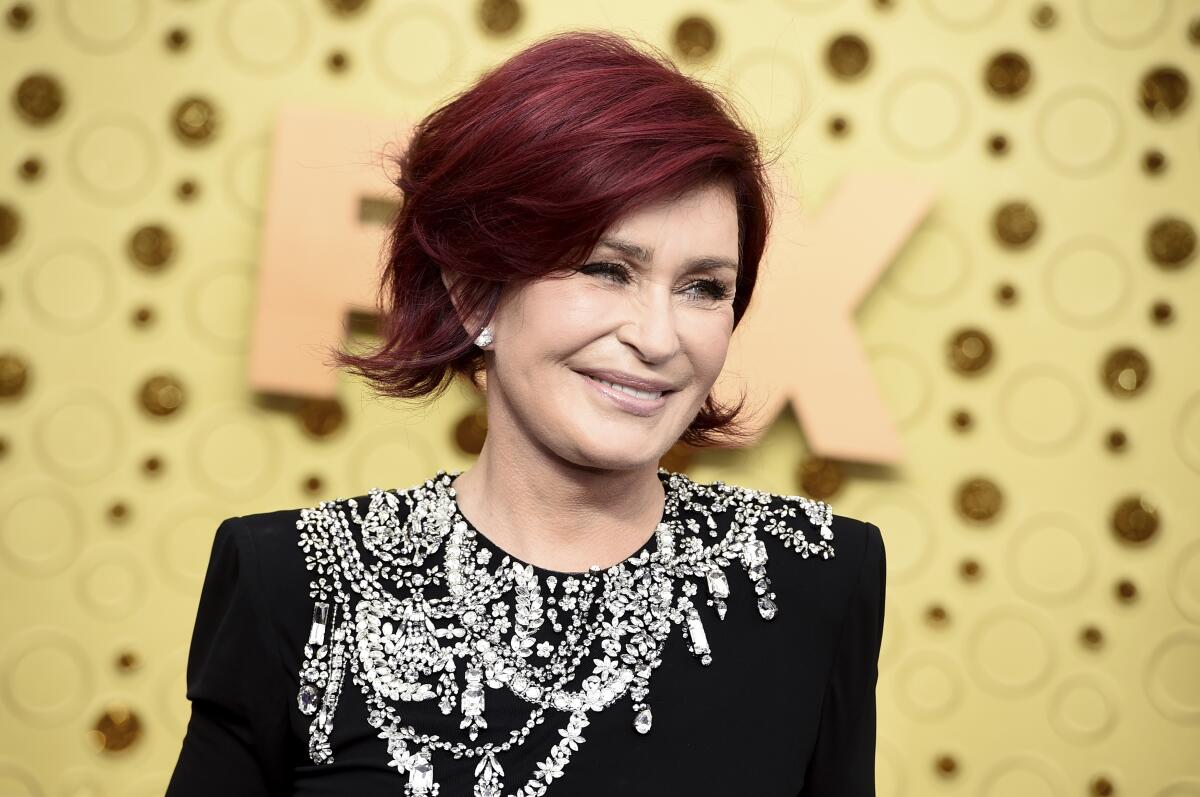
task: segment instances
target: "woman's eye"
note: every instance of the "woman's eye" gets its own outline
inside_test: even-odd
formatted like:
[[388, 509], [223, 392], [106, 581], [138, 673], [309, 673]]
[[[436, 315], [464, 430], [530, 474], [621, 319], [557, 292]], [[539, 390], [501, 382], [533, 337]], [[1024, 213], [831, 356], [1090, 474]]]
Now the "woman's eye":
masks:
[[628, 279], [628, 273], [625, 267], [617, 263], [593, 263], [585, 266], [581, 270], [587, 273], [597, 273], [609, 275], [615, 275], [619, 278], [613, 281], [626, 282]]
[[728, 287], [725, 283], [715, 280], [700, 280], [692, 284], [692, 288], [699, 287], [702, 289], [702, 294], [708, 298], [715, 300], [723, 300], [729, 298], [731, 294]]
[[[702, 279], [694, 282], [686, 289], [693, 297], [718, 301], [728, 299], [732, 294], [728, 285], [718, 280]], [[629, 269], [622, 264], [611, 262], [588, 263], [579, 270], [584, 273], [606, 275], [606, 279], [620, 283], [629, 283]]]

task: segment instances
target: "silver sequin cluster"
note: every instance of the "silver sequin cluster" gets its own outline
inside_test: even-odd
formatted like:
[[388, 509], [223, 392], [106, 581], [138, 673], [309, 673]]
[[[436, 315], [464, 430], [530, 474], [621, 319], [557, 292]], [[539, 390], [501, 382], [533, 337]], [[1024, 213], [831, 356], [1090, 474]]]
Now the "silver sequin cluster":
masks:
[[[628, 692], [633, 702], [633, 728], [644, 735], [652, 729], [649, 682], [673, 626], [681, 628], [688, 650], [705, 666], [713, 660], [696, 598], [701, 584], [718, 619], [725, 619], [730, 569], [739, 563], [754, 586], [760, 617], [770, 621], [778, 611], [766, 572], [767, 551], [757, 531], [769, 532], [802, 556], [833, 557], [830, 505], [801, 496], [782, 496], [719, 482], [700, 483], [660, 468], [666, 495], [663, 517], [655, 532], [656, 551], [645, 549], [620, 564], [562, 577], [541, 574], [507, 556], [490, 568], [491, 555], [458, 511], [452, 481], [460, 472], [438, 471], [433, 478], [405, 490], [370, 489], [366, 516], [359, 516], [356, 500], [326, 501], [300, 512], [298, 541], [312, 575], [313, 621], [305, 648], [297, 699], [301, 712], [311, 716], [308, 751], [315, 764], [331, 762], [332, 722], [347, 666], [367, 701], [370, 725], [378, 729], [399, 774], [407, 773], [405, 795], [439, 795], [433, 771], [435, 750], [476, 760], [474, 797], [500, 797], [503, 789], [500, 756], [524, 741], [550, 708], [568, 713], [566, 726], [532, 777], [509, 797], [543, 795], [583, 741], [589, 713], [606, 708]], [[397, 705], [433, 699], [445, 715], [460, 711], [460, 727], [473, 743], [486, 728], [487, 689], [507, 689], [531, 706], [528, 721], [497, 739], [476, 745], [428, 734], [403, 723]], [[558, 634], [558, 642], [538, 641], [537, 633], [546, 624]], [[720, 529], [716, 517], [732, 509], [731, 521]], [[820, 540], [808, 541], [803, 529], [820, 529]], [[363, 549], [375, 558], [369, 567], [361, 556]], [[808, 523], [796, 520], [801, 509]]]

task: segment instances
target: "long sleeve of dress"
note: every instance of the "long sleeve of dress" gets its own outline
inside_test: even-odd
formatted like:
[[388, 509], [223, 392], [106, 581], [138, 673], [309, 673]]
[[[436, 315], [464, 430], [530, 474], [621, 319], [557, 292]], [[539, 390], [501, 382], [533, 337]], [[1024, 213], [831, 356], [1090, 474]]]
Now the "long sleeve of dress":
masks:
[[236, 517], [224, 520], [217, 529], [196, 615], [187, 664], [187, 697], [191, 702], [190, 721], [165, 797], [265, 797], [286, 792], [287, 767], [284, 743], [287, 712], [283, 688], [272, 674], [277, 653], [266, 635], [254, 538]]
[[801, 797], [871, 797], [875, 796], [876, 688], [878, 673], [878, 659], [882, 638], [886, 584], [886, 554], [881, 532], [872, 524], [867, 524], [867, 539], [857, 585], [852, 594], [841, 630], [822, 704], [817, 742], [807, 769]]

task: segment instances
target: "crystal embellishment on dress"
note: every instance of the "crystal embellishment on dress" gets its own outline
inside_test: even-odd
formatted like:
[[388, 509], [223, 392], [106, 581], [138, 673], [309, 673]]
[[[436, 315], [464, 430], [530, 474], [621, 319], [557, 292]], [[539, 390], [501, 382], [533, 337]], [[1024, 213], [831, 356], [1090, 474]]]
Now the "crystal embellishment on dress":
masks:
[[327, 602], [319, 601], [314, 604], [314, 611], [312, 623], [308, 640], [308, 644], [313, 645], [318, 645], [323, 642], [329, 614], [329, 605]]
[[411, 758], [409, 765], [409, 779], [405, 791], [405, 795], [436, 795], [439, 791], [438, 785], [433, 781], [433, 767], [427, 752], [423, 750]]
[[476, 667], [472, 667], [466, 670], [467, 687], [462, 691], [462, 698], [461, 709], [464, 716], [459, 728], [467, 728], [472, 742], [476, 739], [480, 729], [488, 727], [483, 715], [485, 697], [482, 682], [482, 670]]
[[703, 624], [697, 611], [690, 607], [687, 612], [687, 625], [691, 642], [691, 648], [693, 653], [700, 657], [701, 662], [706, 665], [711, 663], [710, 649]]
[[[609, 569], [595, 566], [582, 573], [547, 575], [488, 548], [459, 511], [452, 482], [459, 472], [438, 471], [432, 478], [403, 490], [370, 489], [365, 515], [353, 497], [301, 510], [296, 524], [310, 577], [314, 614], [300, 672], [298, 706], [310, 720], [308, 748], [314, 764], [333, 762], [332, 724], [347, 671], [366, 699], [368, 723], [386, 743], [391, 766], [407, 778], [404, 795], [438, 795], [434, 759], [442, 755], [475, 761], [473, 797], [540, 797], [561, 774], [585, 739], [590, 713], [605, 710], [628, 693], [633, 705], [632, 732], [647, 734], [651, 730], [650, 677], [662, 662], [666, 640], [677, 630], [701, 665], [710, 664], [721, 637], [709, 638], [701, 609], [724, 619], [730, 594], [729, 575], [741, 566], [752, 586], [760, 618], [771, 621], [779, 611], [767, 572], [768, 552], [760, 533], [770, 534], [803, 558], [834, 556], [831, 506], [802, 496], [783, 496], [717, 482], [704, 484], [659, 468], [665, 495], [663, 515], [648, 546]], [[514, 789], [503, 785], [502, 755], [524, 743], [553, 710], [566, 713], [566, 724], [529, 779]], [[409, 705], [431, 700], [442, 714], [457, 713], [471, 743], [438, 736], [404, 721]], [[485, 717], [488, 689], [506, 690], [529, 707], [528, 719], [519, 727], [489, 730]], [[819, 527], [818, 541], [805, 535]]]
[[317, 691], [310, 685], [305, 685], [300, 690], [298, 694], [298, 704], [300, 711], [306, 715], [312, 715], [317, 709]]

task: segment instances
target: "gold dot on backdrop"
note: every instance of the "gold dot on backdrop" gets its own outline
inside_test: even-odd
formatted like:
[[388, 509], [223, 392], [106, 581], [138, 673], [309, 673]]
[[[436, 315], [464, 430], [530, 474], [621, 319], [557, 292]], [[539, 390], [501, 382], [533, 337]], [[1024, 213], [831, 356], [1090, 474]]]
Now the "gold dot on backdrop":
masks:
[[33, 182], [41, 178], [44, 174], [44, 169], [42, 161], [36, 155], [23, 159], [18, 170], [18, 174], [21, 179], [27, 182]]
[[167, 32], [164, 42], [168, 50], [172, 52], [181, 52], [187, 49], [190, 43], [190, 37], [188, 31], [183, 28], [174, 28]]
[[318, 495], [322, 490], [324, 486], [324, 480], [318, 476], [314, 475], [310, 475], [303, 480], [302, 485], [302, 490], [309, 495]]
[[1110, 451], [1119, 453], [1126, 450], [1128, 442], [1126, 434], [1123, 430], [1115, 429], [1109, 432], [1106, 437], [1106, 445]]
[[487, 427], [486, 408], [482, 406], [477, 406], [460, 418], [454, 429], [454, 441], [459, 451], [476, 456], [482, 449], [486, 434]]
[[998, 485], [990, 479], [978, 477], [965, 480], [959, 487], [956, 493], [955, 506], [960, 516], [973, 522], [989, 522], [996, 519], [1003, 507], [1003, 495]]
[[1136, 396], [1145, 390], [1150, 378], [1150, 363], [1143, 353], [1133, 347], [1122, 347], [1111, 351], [1105, 358], [1102, 365], [1101, 374], [1103, 383], [1111, 395], [1123, 398]]
[[1197, 236], [1192, 225], [1182, 218], [1174, 217], [1165, 217], [1157, 220], [1150, 226], [1146, 236], [1146, 251], [1152, 262], [1166, 270], [1173, 270], [1181, 268], [1190, 262], [1196, 251]]
[[997, 303], [1003, 306], [1009, 306], [1014, 305], [1017, 301], [1017, 291], [1014, 285], [1006, 282], [998, 285], [995, 292]]
[[958, 331], [951, 336], [947, 346], [948, 361], [953, 371], [962, 375], [974, 376], [984, 372], [993, 360], [994, 351], [990, 336], [981, 330], [973, 328], [966, 328]]
[[176, 377], [168, 375], [156, 375], [147, 379], [143, 384], [139, 392], [140, 403], [142, 408], [151, 415], [162, 417], [173, 415], [185, 404], [186, 395], [182, 384]]
[[326, 60], [326, 65], [330, 72], [337, 73], [344, 73], [348, 67], [348, 56], [342, 51], [338, 50], [330, 53]]
[[1158, 532], [1160, 522], [1158, 509], [1142, 496], [1130, 496], [1119, 501], [1113, 511], [1111, 521], [1113, 531], [1122, 542], [1137, 544], [1142, 544], [1152, 540]]
[[113, 705], [105, 709], [97, 720], [88, 735], [91, 742], [97, 751], [107, 753], [114, 753], [126, 751], [138, 742], [142, 735], [142, 724], [137, 714], [127, 706]]
[[218, 114], [213, 104], [206, 97], [190, 96], [178, 102], [172, 111], [172, 128], [178, 140], [187, 145], [201, 145], [210, 143], [215, 137], [219, 126]]
[[1043, 29], [1049, 29], [1054, 27], [1059, 19], [1055, 8], [1045, 2], [1034, 7], [1031, 12], [1031, 22], [1036, 28]]
[[987, 148], [990, 153], [997, 156], [1002, 156], [1006, 154], [1010, 151], [1009, 139], [1003, 134], [998, 133], [990, 136], [987, 142]]
[[1193, 44], [1200, 45], [1200, 17], [1195, 17], [1190, 24], [1188, 30], [1189, 39]]
[[982, 578], [983, 572], [982, 566], [976, 559], [965, 559], [960, 563], [959, 570], [960, 577], [967, 582], [977, 582]]
[[357, 15], [365, 11], [368, 7], [368, 0], [325, 0], [325, 6], [334, 16], [346, 18]]
[[24, 121], [32, 125], [41, 126], [52, 122], [60, 116], [65, 101], [63, 88], [58, 78], [47, 73], [35, 73], [24, 78], [18, 83], [13, 98], [13, 106]]
[[1028, 89], [1032, 80], [1032, 69], [1027, 59], [1019, 53], [1012, 51], [1006, 51], [997, 54], [991, 58], [985, 68], [984, 85], [993, 96], [1003, 99], [1016, 99], [1023, 95]]
[[1178, 116], [1187, 106], [1190, 92], [1189, 83], [1185, 74], [1173, 66], [1159, 66], [1146, 73], [1141, 82], [1139, 97], [1141, 107], [1154, 119], [1166, 121]]
[[1093, 625], [1089, 625], [1082, 629], [1080, 635], [1080, 641], [1083, 646], [1090, 649], [1100, 649], [1103, 645], [1104, 637], [1102, 631], [1097, 627]]
[[952, 429], [960, 433], [968, 431], [973, 427], [973, 418], [970, 412], [966, 410], [957, 410], [951, 414], [951, 423]]
[[174, 236], [165, 228], [157, 224], [149, 224], [136, 229], [130, 237], [127, 250], [129, 256], [133, 263], [141, 267], [146, 271], [154, 272], [161, 271], [171, 260], [175, 252]]
[[0, 251], [8, 248], [17, 237], [20, 230], [20, 218], [15, 208], [7, 204], [0, 204]]
[[840, 490], [845, 480], [845, 476], [842, 466], [835, 460], [810, 455], [804, 458], [797, 468], [796, 481], [801, 487], [805, 494], [815, 499], [824, 500], [831, 498]]
[[29, 366], [24, 358], [14, 353], [9, 352], [0, 354], [0, 398], [14, 398], [24, 395], [30, 378]]
[[1165, 172], [1167, 165], [1165, 154], [1159, 150], [1155, 149], [1151, 149], [1146, 152], [1143, 157], [1143, 169], [1148, 175], [1157, 176]]
[[515, 0], [481, 0], [478, 6], [477, 18], [484, 31], [490, 34], [504, 35], [513, 32], [520, 23], [523, 15], [520, 3]]
[[1173, 309], [1170, 303], [1166, 301], [1161, 300], [1153, 302], [1150, 312], [1152, 322], [1158, 325], [1167, 325], [1174, 319]]
[[10, 28], [16, 31], [22, 31], [26, 29], [33, 23], [34, 17], [33, 9], [26, 3], [14, 3], [9, 9], [6, 15], [6, 21]]
[[176, 195], [181, 201], [188, 202], [193, 201], [200, 195], [200, 187], [197, 181], [190, 179], [183, 179], [178, 184], [176, 190]]
[[926, 609], [925, 616], [925, 620], [929, 626], [937, 628], [943, 628], [949, 626], [949, 617], [945, 608], [939, 604], [933, 604]]
[[161, 458], [155, 455], [151, 455], [144, 458], [142, 462], [142, 474], [149, 477], [155, 477], [161, 475], [165, 470], [163, 462]]
[[1090, 792], [1095, 797], [1111, 797], [1115, 792], [1115, 786], [1111, 780], [1104, 776], [1098, 776], [1092, 780], [1089, 786]]
[[110, 505], [107, 515], [109, 520], [113, 522], [123, 522], [129, 519], [131, 513], [127, 504], [119, 501]]
[[1029, 203], [1022, 201], [1012, 201], [1001, 205], [995, 212], [993, 218], [993, 232], [1000, 243], [1009, 248], [1019, 248], [1028, 245], [1038, 232], [1039, 222], [1037, 214]]
[[1138, 591], [1135, 583], [1128, 579], [1122, 579], [1115, 585], [1114, 590], [1115, 596], [1118, 602], [1124, 604], [1132, 603], [1137, 599]]
[[302, 429], [312, 439], [321, 439], [329, 437], [344, 428], [346, 420], [345, 410], [340, 401], [336, 399], [320, 399], [306, 398], [299, 402], [295, 413]]
[[712, 55], [717, 46], [717, 33], [715, 27], [707, 18], [700, 16], [689, 16], [677, 23], [672, 39], [675, 53], [686, 60], [695, 61], [702, 60]]
[[142, 667], [140, 658], [136, 652], [127, 650], [118, 654], [116, 661], [116, 668], [119, 673], [133, 673]]
[[142, 306], [134, 309], [131, 320], [135, 328], [142, 329], [150, 327], [156, 319], [153, 308], [148, 306]]
[[937, 774], [943, 777], [949, 777], [954, 775], [958, 769], [958, 764], [956, 758], [950, 755], [940, 755], [935, 760], [935, 770]]
[[867, 74], [871, 61], [870, 50], [867, 44], [860, 36], [853, 34], [844, 34], [837, 37], [829, 44], [826, 54], [826, 65], [833, 76], [843, 80], [855, 80]]
[[831, 135], [835, 137], [843, 137], [847, 135], [849, 131], [849, 122], [844, 116], [838, 115], [831, 118], [828, 124], [828, 129]]

